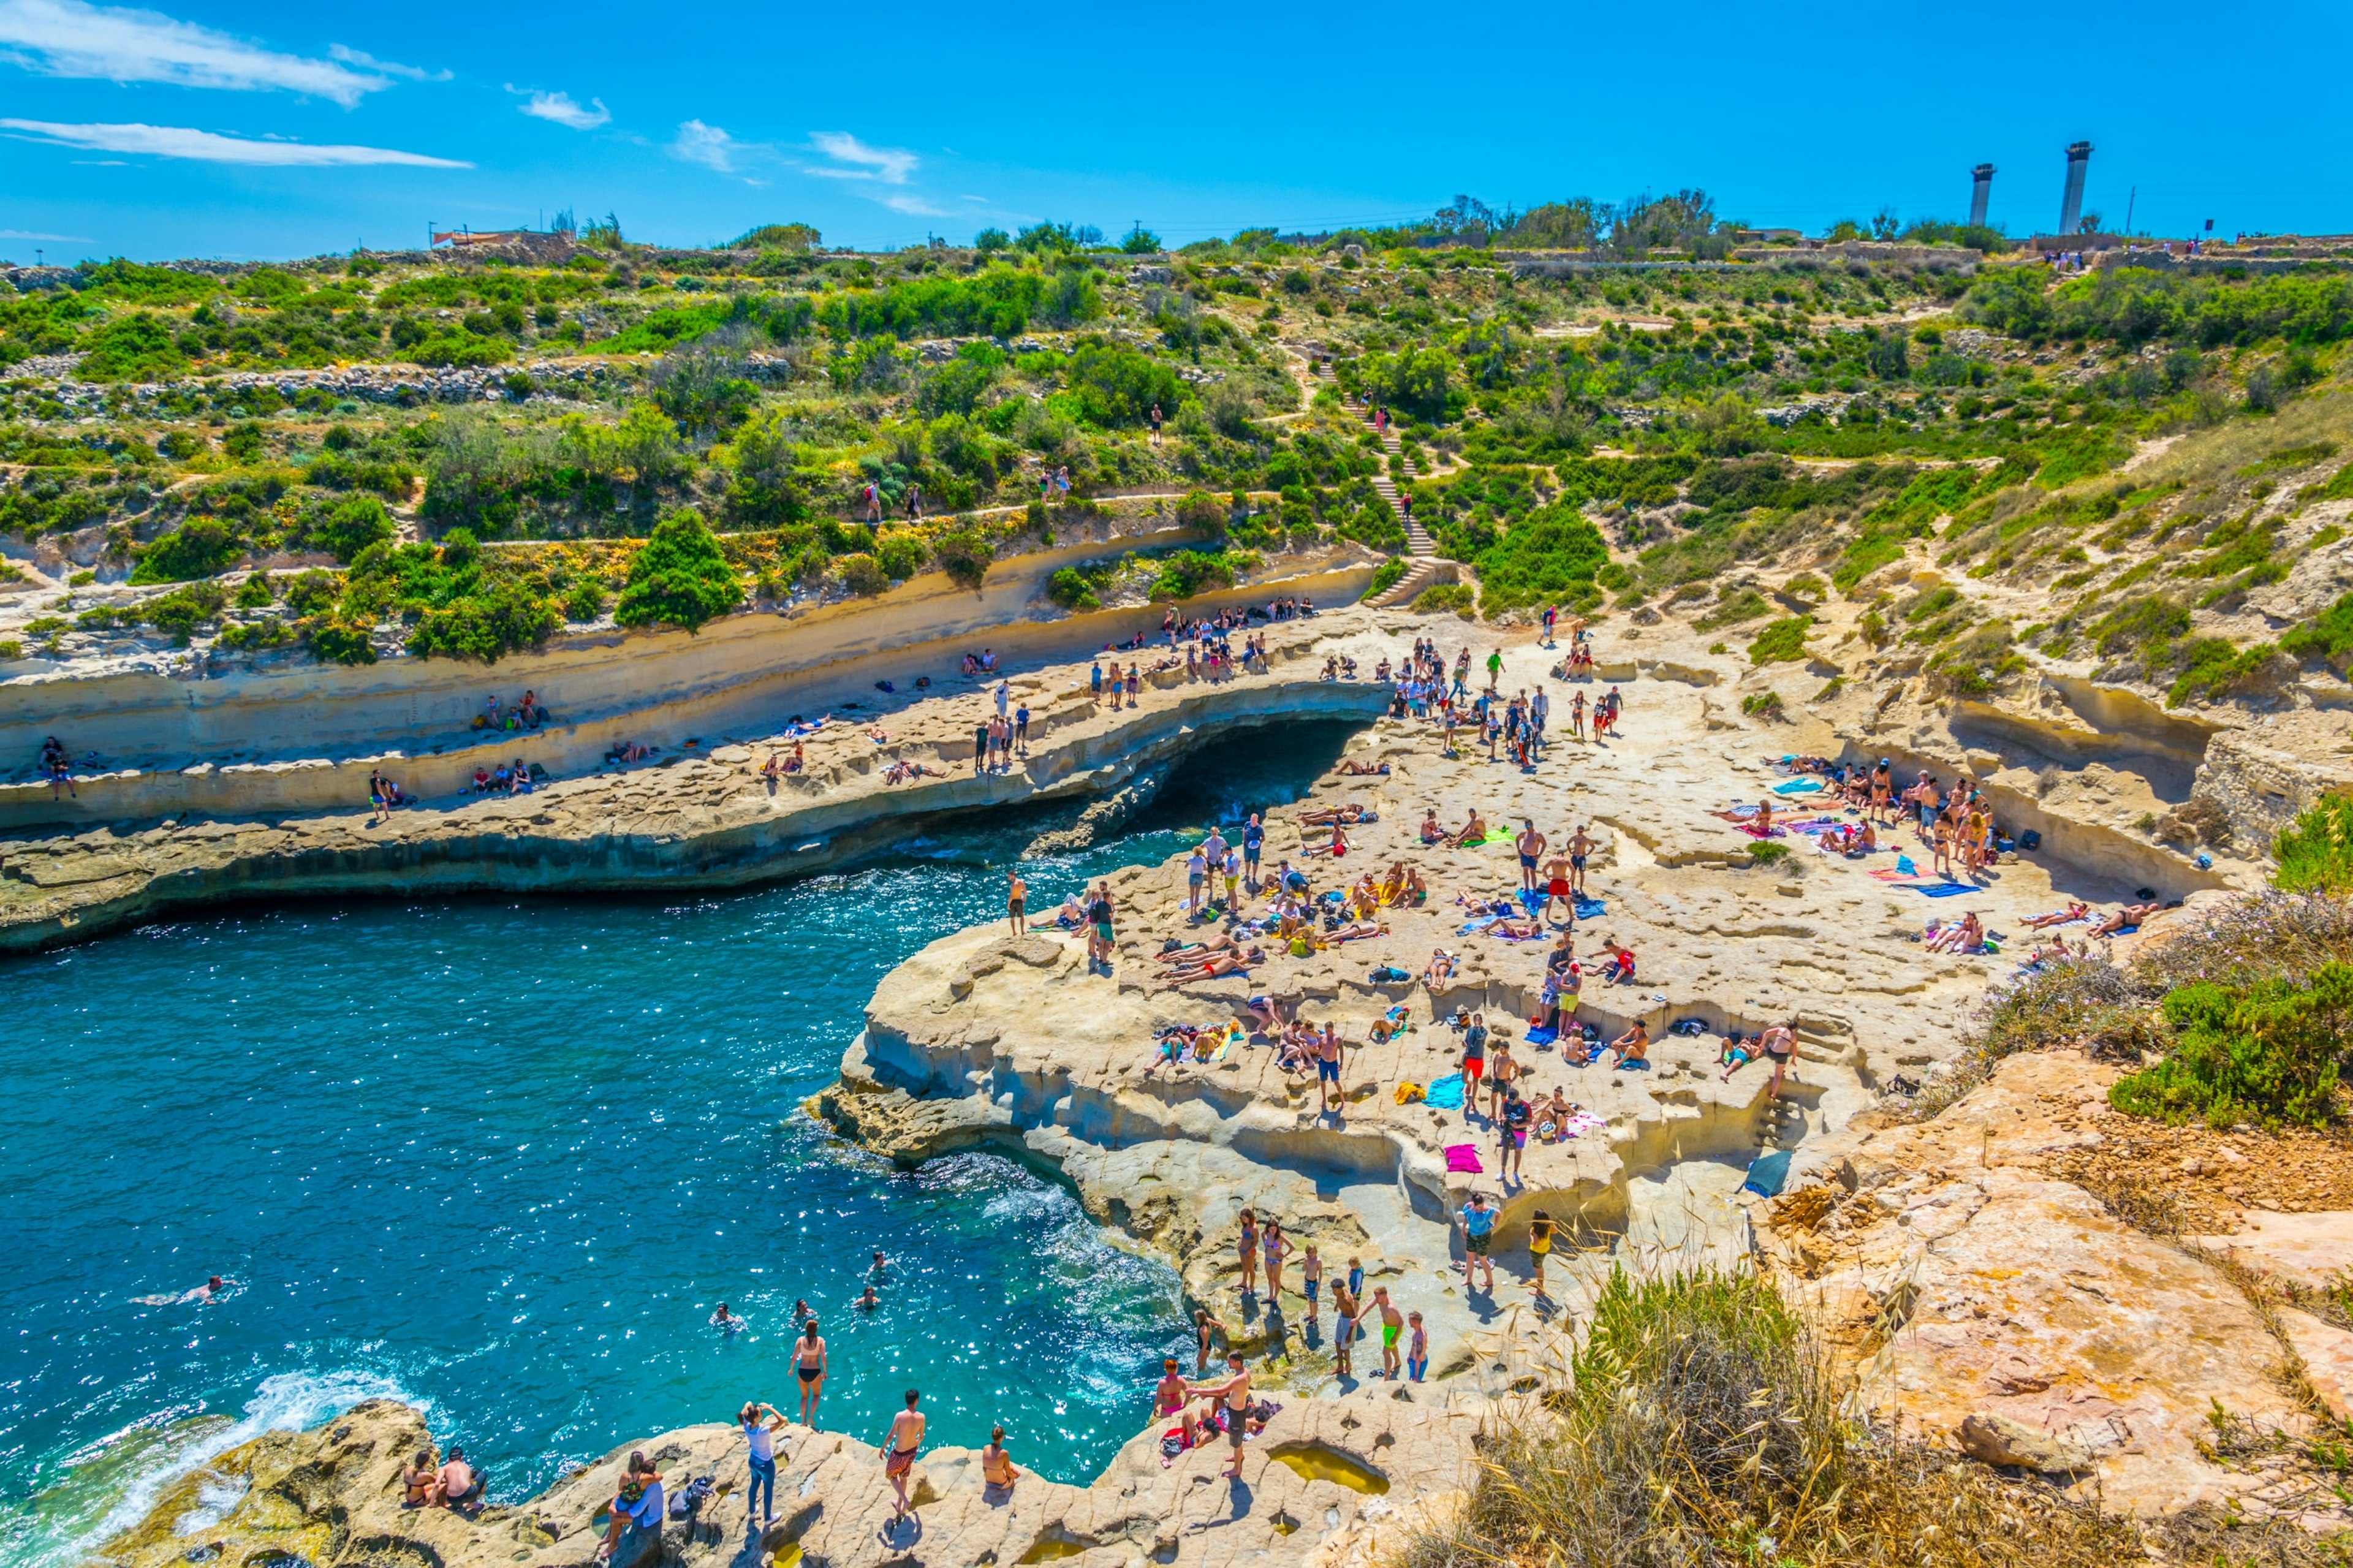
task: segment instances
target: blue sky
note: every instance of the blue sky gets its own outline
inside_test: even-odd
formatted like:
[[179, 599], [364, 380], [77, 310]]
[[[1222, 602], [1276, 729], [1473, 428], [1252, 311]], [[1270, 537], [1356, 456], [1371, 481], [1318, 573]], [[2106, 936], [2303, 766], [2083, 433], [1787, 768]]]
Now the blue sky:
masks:
[[643, 4], [412, 0], [396, 7], [161, 0], [156, 10], [75, 0], [0, 0], [0, 258], [276, 257], [421, 244], [428, 223], [483, 228], [612, 211], [632, 239], [708, 244], [764, 222], [809, 221], [833, 244], [898, 245], [1050, 217], [1121, 231], [1138, 219], [1173, 243], [1261, 224], [1314, 228], [1416, 217], [1464, 191], [1497, 205], [1703, 185], [1727, 216], [1817, 230], [1844, 216], [1962, 216], [1972, 163], [1997, 163], [1993, 219], [2021, 234], [2055, 222], [2066, 142], [2094, 142], [2086, 208], [2144, 229], [2353, 231], [2353, 117], [2342, 112], [2353, 9], [2301, 0], [2246, 11], [2160, 0], [2131, 6], [1727, 5], [1235, 6]]

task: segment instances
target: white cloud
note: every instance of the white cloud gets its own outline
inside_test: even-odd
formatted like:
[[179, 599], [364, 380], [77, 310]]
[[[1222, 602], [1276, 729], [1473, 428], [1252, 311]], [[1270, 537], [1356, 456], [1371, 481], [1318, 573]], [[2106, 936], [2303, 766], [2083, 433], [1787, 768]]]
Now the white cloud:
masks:
[[947, 211], [917, 195], [910, 194], [896, 194], [877, 197], [881, 205], [898, 212], [913, 216], [950, 216]]
[[0, 0], [0, 56], [30, 69], [59, 77], [246, 90], [282, 89], [326, 99], [350, 109], [367, 93], [391, 86], [381, 66], [348, 50], [338, 59], [322, 60], [280, 52], [238, 37], [147, 10], [95, 5], [81, 0]]
[[[567, 92], [530, 89], [527, 93], [528, 101], [520, 107], [520, 112], [581, 132], [596, 129], [608, 122], [612, 116], [600, 99], [592, 99], [588, 107], [576, 103]], [[524, 96], [527, 89], [519, 89], [509, 84], [506, 91]]]
[[80, 237], [42, 232], [13, 229], [0, 229], [0, 240], [45, 241], [90, 243], [90, 237]]
[[383, 148], [237, 138], [193, 129], [154, 126], [139, 123], [60, 123], [0, 117], [0, 129], [26, 139], [75, 148], [254, 166], [338, 166], [394, 165], [448, 169], [473, 168], [470, 163]]
[[669, 150], [674, 157], [723, 173], [736, 173], [736, 161], [747, 149], [746, 144], [737, 141], [723, 129], [709, 125], [697, 119], [681, 122]]
[[454, 73], [447, 68], [437, 72], [419, 68], [379, 59], [364, 52], [341, 45], [332, 45], [328, 51], [331, 58], [365, 69], [417, 81], [444, 82], [454, 79]]
[[828, 177], [879, 181], [892, 184], [905, 184], [911, 174], [921, 164], [917, 155], [906, 150], [871, 147], [849, 132], [812, 132], [810, 141], [814, 148], [844, 167], [810, 169], [810, 173]]

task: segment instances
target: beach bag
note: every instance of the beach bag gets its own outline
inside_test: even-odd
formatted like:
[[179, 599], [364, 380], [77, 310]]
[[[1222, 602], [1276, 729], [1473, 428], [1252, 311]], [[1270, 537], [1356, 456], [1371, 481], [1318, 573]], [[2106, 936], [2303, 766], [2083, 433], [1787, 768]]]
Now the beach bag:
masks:
[[1395, 1102], [1400, 1106], [1423, 1101], [1426, 1098], [1426, 1090], [1421, 1084], [1409, 1081], [1400, 1081], [1394, 1089]]

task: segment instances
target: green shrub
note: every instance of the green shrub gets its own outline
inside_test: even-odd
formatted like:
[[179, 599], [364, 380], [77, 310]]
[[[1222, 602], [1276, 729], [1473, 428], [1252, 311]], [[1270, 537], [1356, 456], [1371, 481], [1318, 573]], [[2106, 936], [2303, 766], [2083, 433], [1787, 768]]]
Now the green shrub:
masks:
[[942, 570], [956, 584], [977, 593], [984, 584], [988, 566], [993, 559], [993, 547], [989, 542], [971, 531], [956, 531], [942, 535], [933, 542], [933, 554]]
[[927, 552], [922, 538], [912, 531], [899, 531], [881, 534], [874, 551], [876, 560], [887, 575], [895, 583], [913, 576], [923, 570]]
[[275, 585], [266, 571], [253, 573], [238, 586], [232, 602], [239, 608], [263, 608], [275, 602], [277, 596]]
[[[2299, 658], [2319, 659], [2342, 671], [2353, 658], [2353, 593], [2347, 593], [2312, 621], [2286, 631], [2279, 639], [2279, 649]], [[2353, 474], [2353, 464], [2346, 471]]]
[[370, 665], [378, 660], [371, 639], [372, 625], [327, 616], [310, 623], [304, 637], [311, 656], [320, 662], [351, 666]]
[[2194, 1118], [2223, 1129], [2239, 1122], [2318, 1127], [2338, 1121], [2337, 1085], [2344, 1057], [2353, 1038], [2353, 965], [2334, 962], [2321, 966], [2306, 986], [2273, 977], [2242, 988], [2206, 982], [2179, 987], [2164, 997], [2163, 1014], [2177, 1032], [2176, 1047], [2162, 1061], [2112, 1085], [2109, 1100], [2120, 1110], [2179, 1125]]
[[1202, 530], [1214, 535], [1222, 533], [1227, 526], [1229, 514], [1225, 504], [1205, 490], [1197, 489], [1186, 494], [1176, 508], [1176, 519], [1180, 525]]
[[1211, 588], [1231, 587], [1235, 578], [1233, 560], [1222, 552], [1179, 551], [1163, 560], [1148, 595], [1155, 602], [1187, 599]]
[[602, 584], [594, 578], [582, 577], [570, 585], [563, 601], [565, 616], [569, 622], [592, 623], [603, 615], [607, 599]]
[[1366, 593], [1367, 598], [1377, 597], [1387, 592], [1404, 577], [1409, 569], [1409, 563], [1402, 557], [1392, 557], [1377, 567]]
[[2261, 643], [2241, 651], [2225, 637], [2199, 638], [2176, 651], [2184, 665], [2168, 692], [2167, 706], [2175, 708], [2194, 698], [2214, 700], [2263, 685], [2283, 663], [2274, 646]]
[[269, 616], [257, 622], [234, 624], [224, 627], [217, 639], [218, 646], [235, 649], [262, 650], [290, 645], [295, 639], [295, 631], [277, 616]]
[[1753, 589], [1742, 589], [1724, 598], [1713, 608], [1692, 623], [1695, 630], [1707, 631], [1774, 614], [1773, 605]]
[[427, 610], [418, 619], [406, 644], [409, 653], [420, 657], [448, 657], [491, 664], [505, 653], [540, 646], [556, 630], [561, 619], [557, 607], [522, 583], [478, 582], [472, 591], [460, 594], [443, 605]]
[[22, 640], [17, 638], [0, 639], [0, 660], [17, 660], [25, 658], [25, 648]]
[[165, 379], [185, 371], [190, 363], [173, 335], [170, 321], [144, 310], [109, 321], [82, 338], [79, 377], [91, 382], [149, 382]]
[[303, 573], [284, 585], [283, 597], [287, 611], [299, 617], [308, 616], [326, 608], [334, 602], [338, 590], [335, 577], [317, 568]]
[[1749, 656], [1753, 666], [1801, 660], [1806, 657], [1805, 639], [1814, 622], [1809, 615], [1778, 619], [1762, 629], [1749, 646]]
[[851, 593], [864, 596], [872, 596], [887, 591], [891, 585], [891, 578], [873, 555], [860, 552], [845, 555], [836, 564], [841, 582]]
[[744, 600], [744, 584], [699, 514], [690, 509], [680, 509], [659, 522], [632, 562], [629, 577], [614, 613], [617, 625], [639, 628], [669, 624], [696, 634], [701, 626], [736, 608]]
[[1066, 609], [1076, 611], [1092, 610], [1100, 607], [1100, 602], [1090, 578], [1073, 567], [1063, 567], [1056, 571], [1048, 581], [1047, 595], [1051, 602]]
[[1419, 614], [1452, 613], [1468, 620], [1473, 612], [1475, 596], [1470, 585], [1462, 583], [1439, 583], [1423, 589], [1413, 600], [1410, 608]]
[[193, 583], [142, 604], [137, 611], [141, 618], [185, 644], [197, 625], [216, 618], [228, 601], [226, 588], [216, 583], [206, 581]]
[[1790, 859], [1792, 852], [1788, 844], [1771, 841], [1759, 841], [1747, 851], [1754, 865], [1773, 866]]
[[1769, 689], [1764, 692], [1752, 694], [1743, 697], [1740, 703], [1740, 710], [1744, 715], [1767, 719], [1777, 719], [1784, 715], [1784, 702], [1777, 692]]
[[140, 584], [194, 580], [212, 576], [226, 570], [245, 553], [245, 542], [236, 531], [216, 516], [199, 516], [188, 518], [178, 529], [164, 535], [140, 550], [129, 582]]
[[393, 539], [396, 531], [391, 517], [381, 501], [373, 497], [360, 497], [341, 503], [329, 511], [324, 521], [310, 529], [311, 542], [333, 555], [340, 563], [349, 565], [367, 546]]
[[2282, 891], [2353, 893], [2353, 795], [2337, 794], [2323, 798], [2299, 815], [2293, 825], [2277, 834], [2271, 848], [2277, 864], [2272, 884]]

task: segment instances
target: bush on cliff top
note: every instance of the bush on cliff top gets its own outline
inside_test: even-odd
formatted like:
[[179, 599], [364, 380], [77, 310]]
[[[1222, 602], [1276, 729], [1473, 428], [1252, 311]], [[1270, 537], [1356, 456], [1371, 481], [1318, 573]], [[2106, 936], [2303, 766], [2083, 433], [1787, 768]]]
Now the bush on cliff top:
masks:
[[1847, 1380], [1764, 1276], [1703, 1272], [1637, 1283], [1620, 1269], [1604, 1286], [1564, 1383], [1530, 1408], [1493, 1421], [1481, 1436], [1475, 1489], [1445, 1527], [1411, 1531], [1398, 1545], [1403, 1568], [1452, 1568], [1535, 1561], [1664, 1568], [1721, 1563], [1969, 1568], [2031, 1562], [2047, 1568], [2090, 1568], [2140, 1557], [2135, 1526], [2048, 1490], [2011, 1487], [1976, 1464], [1923, 1443], [1880, 1439], [1842, 1413]]
[[2335, 795], [2327, 797], [2299, 815], [2294, 825], [2276, 835], [2273, 848], [2278, 866], [2273, 879], [2274, 887], [2288, 892], [2321, 891], [2353, 894], [2353, 795]]
[[701, 626], [736, 608], [744, 599], [743, 583], [702, 518], [691, 509], [680, 509], [659, 522], [631, 564], [629, 577], [614, 613], [619, 626], [640, 628], [669, 624], [697, 634]]
[[2242, 988], [2204, 982], [2173, 990], [2164, 998], [2163, 1016], [2179, 1032], [2172, 1052], [2156, 1065], [2120, 1079], [2110, 1089], [2110, 1102], [2122, 1110], [2179, 1125], [2196, 1118], [2220, 1129], [2242, 1122], [2319, 1127], [2339, 1120], [2338, 1084], [2345, 1056], [2353, 1040], [2353, 965], [2331, 962], [2306, 986], [2274, 977]]

